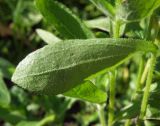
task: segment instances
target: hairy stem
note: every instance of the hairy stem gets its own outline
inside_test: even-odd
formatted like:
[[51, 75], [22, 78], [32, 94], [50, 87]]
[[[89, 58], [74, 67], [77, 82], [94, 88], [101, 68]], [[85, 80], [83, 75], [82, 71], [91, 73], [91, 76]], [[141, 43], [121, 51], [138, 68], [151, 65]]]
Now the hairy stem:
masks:
[[104, 107], [100, 105], [97, 105], [98, 112], [101, 125], [102, 126], [106, 126], [106, 123], [104, 111]]
[[148, 60], [146, 64], [141, 78], [140, 83], [143, 85], [145, 82], [147, 77], [149, 66], [150, 68], [150, 62], [149, 64], [150, 60]]
[[115, 96], [115, 85], [116, 75], [115, 71], [113, 71], [109, 73], [110, 83], [110, 89], [109, 102], [109, 106], [108, 121], [108, 126], [112, 126], [113, 125], [114, 117], [114, 110]]
[[139, 91], [141, 91], [142, 84], [141, 83], [141, 79], [144, 68], [144, 58], [142, 56], [140, 63], [138, 73], [136, 84], [136, 92]]
[[137, 96], [137, 92], [142, 90], [142, 86], [141, 79], [143, 75], [144, 67], [145, 63], [144, 62], [144, 58], [142, 55], [142, 58], [141, 58], [138, 70], [137, 80], [136, 81], [136, 85], [135, 92], [132, 98], [132, 100], [135, 100], [136, 99], [138, 95]]
[[153, 54], [149, 60], [149, 66], [147, 79], [145, 88], [142, 101], [140, 113], [138, 124], [139, 126], [141, 121], [142, 119], [143, 121], [144, 115], [145, 117], [148, 101], [150, 92], [150, 88], [152, 81], [154, 68], [156, 61], [156, 56], [154, 55]]
[[[116, 71], [114, 70], [109, 73], [110, 75], [109, 74], [110, 82], [110, 89], [109, 102], [109, 106], [108, 121], [108, 126], [112, 126], [113, 125], [114, 117], [114, 110], [115, 96], [115, 87], [116, 75]], [[113, 28], [113, 38], [119, 38], [120, 34], [120, 30], [121, 24], [119, 20], [115, 20]]]
[[116, 20], [114, 24], [113, 37], [114, 38], [119, 38], [120, 34], [120, 32], [121, 22], [118, 20]]

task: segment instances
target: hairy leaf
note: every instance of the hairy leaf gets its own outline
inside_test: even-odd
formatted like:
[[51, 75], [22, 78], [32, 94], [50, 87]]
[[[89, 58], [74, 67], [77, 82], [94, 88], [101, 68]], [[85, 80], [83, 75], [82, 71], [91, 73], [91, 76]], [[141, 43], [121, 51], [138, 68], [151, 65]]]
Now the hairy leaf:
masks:
[[158, 8], [160, 5], [160, 0], [121, 0], [120, 4], [117, 7], [117, 16], [121, 19], [125, 21], [136, 21], [146, 17], [152, 14], [154, 10]]
[[49, 22], [54, 25], [57, 30], [58, 30], [60, 34], [67, 38], [73, 39], [84, 38], [92, 38], [94, 37], [92, 33], [79, 18], [74, 15], [68, 8], [61, 4], [56, 1], [52, 0], [36, 0], [36, 4], [38, 8], [42, 14], [46, 19]]
[[106, 101], [107, 99], [107, 94], [103, 91], [102, 91], [93, 84], [92, 82], [88, 81], [87, 82], [76, 87], [72, 89], [65, 93], [63, 94], [66, 96], [78, 98], [83, 99], [83, 100], [95, 103], [102, 103]]
[[116, 65], [121, 62], [126, 58], [139, 51], [146, 52], [157, 52], [157, 47], [153, 44], [151, 42], [147, 42], [142, 40], [124, 39], [89, 39], [87, 40], [68, 40], [46, 46], [30, 54], [18, 65], [14, 74], [11, 80], [23, 88], [33, 91], [42, 92], [46, 94], [56, 94], [63, 93], [67, 91], [80, 84], [84, 83], [84, 80], [91, 75], [110, 67]]

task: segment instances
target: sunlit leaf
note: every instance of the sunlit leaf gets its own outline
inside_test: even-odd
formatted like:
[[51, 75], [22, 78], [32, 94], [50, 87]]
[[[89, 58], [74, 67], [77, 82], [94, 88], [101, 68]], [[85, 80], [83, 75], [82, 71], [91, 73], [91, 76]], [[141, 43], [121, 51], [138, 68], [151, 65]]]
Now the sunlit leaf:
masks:
[[127, 58], [128, 58], [137, 52], [151, 52], [155, 53], [157, 50], [156, 46], [153, 43], [142, 40], [124, 39], [89, 39], [85, 40], [70, 40], [64, 41], [51, 45], [46, 46], [30, 54], [18, 65], [14, 74], [11, 80], [22, 87], [31, 91], [40, 92], [46, 94], [58, 94], [63, 93], [73, 88], [78, 85], [82, 84], [86, 78], [98, 72], [103, 70], [112, 67], [121, 63]]

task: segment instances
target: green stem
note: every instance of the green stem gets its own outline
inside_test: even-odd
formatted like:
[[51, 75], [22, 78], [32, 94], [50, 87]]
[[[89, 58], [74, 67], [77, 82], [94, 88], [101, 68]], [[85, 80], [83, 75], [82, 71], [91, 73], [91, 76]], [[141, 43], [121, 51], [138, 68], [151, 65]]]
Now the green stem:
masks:
[[148, 60], [146, 64], [141, 78], [140, 83], [143, 85], [145, 82], [147, 77], [149, 66], [150, 68], [150, 62], [149, 64], [150, 60]]
[[104, 107], [100, 105], [97, 105], [99, 117], [101, 125], [102, 126], [106, 126], [105, 114], [104, 113]]
[[44, 119], [40, 121], [39, 126], [44, 126], [44, 125], [54, 121], [55, 117], [54, 115], [51, 115], [44, 118]]
[[136, 82], [136, 87], [135, 92], [132, 98], [132, 101], [136, 99], [137, 99], [138, 95], [137, 91], [138, 92], [142, 90], [142, 86], [141, 79], [143, 75], [144, 65], [145, 65], [144, 62], [144, 57], [142, 57], [140, 61], [138, 72], [138, 74]]
[[109, 73], [110, 75], [109, 74], [110, 80], [110, 89], [109, 102], [109, 106], [108, 121], [108, 126], [112, 126], [113, 125], [114, 117], [114, 110], [115, 96], [115, 87], [116, 75], [115, 71], [113, 71]]
[[126, 120], [126, 121], [124, 126], [130, 126], [131, 122], [131, 120], [130, 119]]
[[141, 107], [139, 119], [138, 125], [140, 125], [141, 119], [142, 121], [146, 113], [146, 110], [148, 102], [150, 92], [150, 88], [152, 81], [154, 68], [156, 61], [156, 56], [154, 55], [153, 54], [149, 60], [149, 66], [150, 66], [148, 70], [149, 70], [148, 73], [146, 84], [143, 96]]
[[141, 78], [143, 73], [144, 67], [144, 58], [142, 57], [140, 61], [140, 63], [138, 73], [136, 84], [136, 92], [141, 91], [142, 86], [141, 82]]
[[[109, 101], [109, 105], [108, 120], [108, 126], [112, 126], [113, 125], [114, 117], [114, 110], [115, 96], [115, 87], [116, 75], [116, 71], [114, 70], [109, 73], [110, 75], [109, 74], [110, 82], [110, 90]], [[121, 24], [119, 20], [115, 20], [113, 28], [113, 38], [119, 38], [120, 34], [120, 30]]]
[[116, 20], [114, 24], [113, 37], [114, 38], [119, 38], [120, 34], [120, 32], [121, 22], [118, 20]]

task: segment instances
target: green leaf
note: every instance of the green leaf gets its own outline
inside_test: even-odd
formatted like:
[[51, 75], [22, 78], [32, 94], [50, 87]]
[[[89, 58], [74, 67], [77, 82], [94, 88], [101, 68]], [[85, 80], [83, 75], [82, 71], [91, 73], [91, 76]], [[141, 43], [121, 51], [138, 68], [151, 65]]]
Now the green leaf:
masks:
[[72, 89], [65, 93], [63, 94], [66, 96], [72, 97], [79, 98], [83, 100], [95, 103], [102, 103], [106, 101], [107, 99], [107, 94], [95, 86], [92, 82], [88, 81], [87, 82], [76, 87]]
[[46, 19], [49, 22], [54, 25], [57, 30], [58, 30], [60, 34], [69, 39], [73, 39], [84, 38], [82, 39], [88, 38], [92, 38], [94, 37], [92, 33], [78, 17], [71, 12], [68, 8], [61, 4], [56, 1], [52, 0], [36, 0], [36, 4], [38, 8], [42, 14]]
[[99, 18], [97, 19], [89, 20], [85, 21], [85, 23], [88, 27], [93, 29], [97, 29], [109, 32], [110, 30], [110, 22], [109, 18]]
[[[110, 19], [108, 18], [96, 18], [98, 19], [94, 19], [85, 21], [85, 23], [88, 27], [92, 29], [96, 29], [107, 32], [111, 32], [110, 29], [111, 31], [110, 24]], [[121, 25], [120, 34], [120, 35], [124, 35], [125, 25]]]
[[155, 9], [157, 9], [160, 5], [160, 0], [121, 0], [120, 4], [117, 7], [117, 13], [116, 13], [118, 18], [123, 20], [126, 21], [137, 21], [142, 19], [146, 17], [151, 15]]
[[40, 92], [46, 94], [51, 94], [55, 95], [58, 94], [63, 93], [73, 88], [78, 85], [83, 83], [86, 78], [100, 71], [105, 72], [107, 71], [103, 69], [110, 68], [123, 62], [127, 58], [131, 56], [137, 52], [153, 52], [153, 53], [157, 52], [157, 47], [153, 43], [142, 40], [124, 39], [89, 39], [85, 40], [68, 40], [64, 41], [54, 44], [46, 46], [30, 54], [18, 65], [14, 74], [13, 73], [12, 81], [22, 87], [31, 91]]
[[42, 40], [48, 44], [53, 44], [58, 42], [62, 40], [58, 38], [58, 37], [51, 33], [47, 31], [41, 29], [37, 29], [36, 31], [39, 36]]
[[8, 106], [9, 105], [11, 100], [9, 91], [8, 90], [5, 83], [4, 84], [3, 78], [0, 72], [0, 106]]
[[1, 71], [3, 76], [9, 79], [10, 79], [15, 69], [15, 67], [8, 61], [3, 58], [0, 57], [0, 71]]
[[107, 0], [90, 0], [97, 8], [107, 16], [109, 15], [109, 16], [113, 17], [115, 14], [115, 10], [111, 3]]

